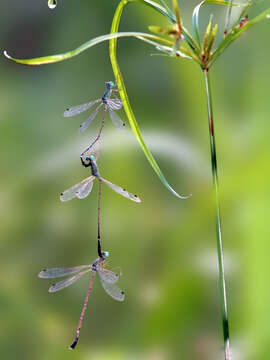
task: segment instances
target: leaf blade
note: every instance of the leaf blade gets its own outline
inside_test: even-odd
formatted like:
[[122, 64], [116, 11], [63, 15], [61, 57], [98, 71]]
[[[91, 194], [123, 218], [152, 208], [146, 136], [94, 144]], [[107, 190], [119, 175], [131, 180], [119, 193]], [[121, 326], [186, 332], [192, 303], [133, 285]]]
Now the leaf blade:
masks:
[[268, 8], [260, 14], [254, 18], [248, 21], [249, 22], [242, 27], [234, 27], [232, 31], [228, 33], [228, 34], [219, 45], [212, 54], [211, 59], [209, 66], [211, 66], [216, 60], [226, 49], [233, 42], [243, 33], [251, 27], [261, 21], [270, 18], [270, 8]]
[[[155, 159], [144, 141], [134, 114], [130, 104], [126, 89], [122, 75], [117, 61], [116, 52], [117, 40], [115, 38], [110, 40], [109, 44], [109, 48], [110, 58], [113, 70], [117, 83], [121, 99], [132, 130], [140, 145], [144, 153], [150, 164], [161, 181], [166, 188], [177, 197], [183, 199], [189, 198], [192, 195], [184, 196], [180, 195], [170, 186], [158, 165]], [[111, 27], [111, 33], [114, 33], [118, 31], [120, 21], [124, 6], [127, 2], [121, 1], [116, 9]]]
[[35, 58], [25, 59], [19, 59], [15, 58], [8, 54], [6, 50], [4, 51], [4, 55], [9, 59], [17, 63], [26, 65], [35, 66], [53, 63], [60, 62], [69, 59], [78, 55], [90, 48], [102, 42], [110, 40], [114, 38], [127, 37], [134, 37], [140, 39], [140, 37], [152, 38], [167, 43], [167, 41], [155, 35], [139, 32], [123, 32], [119, 33], [111, 33], [106, 35], [102, 35], [88, 41], [73, 50], [64, 53]]
[[200, 2], [194, 9], [192, 17], [192, 25], [195, 38], [200, 48], [201, 48], [201, 42], [199, 32], [199, 12], [202, 6], [205, 5], [210, 4], [214, 4], [228, 6], [243, 6], [246, 4], [240, 4], [236, 3], [232, 4], [231, 3], [230, 1], [222, 0], [204, 0]]

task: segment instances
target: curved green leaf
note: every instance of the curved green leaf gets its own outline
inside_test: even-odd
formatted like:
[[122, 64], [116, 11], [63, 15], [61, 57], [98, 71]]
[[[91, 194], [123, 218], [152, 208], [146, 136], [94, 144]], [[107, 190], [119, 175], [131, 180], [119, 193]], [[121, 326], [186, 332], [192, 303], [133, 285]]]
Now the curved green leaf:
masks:
[[148, 38], [160, 41], [169, 45], [171, 42], [155, 35], [139, 32], [124, 32], [120, 33], [113, 33], [97, 37], [88, 41], [75, 49], [65, 53], [48, 56], [36, 58], [26, 59], [19, 59], [12, 57], [4, 50], [4, 55], [9, 59], [21, 64], [30, 65], [32, 66], [60, 62], [78, 55], [84, 51], [102, 42], [116, 38], [125, 37], [134, 37], [141, 40], [144, 38]]
[[167, 12], [171, 17], [172, 18], [174, 18], [174, 14], [173, 12], [169, 7], [165, 1], [166, 0], [159, 0], [162, 5], [166, 10]]
[[229, 45], [233, 42], [243, 33], [251, 27], [257, 23], [263, 20], [268, 19], [270, 18], [270, 8], [268, 8], [259, 15], [251, 20], [247, 21], [249, 22], [242, 27], [238, 25], [235, 26], [228, 34], [219, 45], [213, 53], [210, 61], [209, 66], [211, 66], [214, 62], [225, 50]]
[[[156, 161], [148, 148], [143, 139], [138, 125], [135, 116], [131, 107], [127, 93], [122, 75], [118, 64], [116, 55], [117, 39], [115, 38], [110, 40], [109, 47], [111, 63], [118, 87], [120, 96], [122, 100], [124, 109], [128, 118], [131, 128], [137, 139], [139, 143], [149, 162], [161, 181], [166, 187], [172, 193], [179, 198], [184, 199], [188, 197], [182, 196], [177, 193], [169, 184], [166, 179], [159, 167]], [[124, 6], [127, 4], [127, 0], [122, 0], [119, 4], [115, 12], [113, 20], [111, 27], [111, 33], [114, 33], [118, 31], [120, 21]]]
[[[176, 19], [174, 13], [170, 10], [168, 6], [166, 6], [164, 7], [154, 1], [150, 0], [122, 0], [121, 3], [123, 3], [125, 5], [129, 2], [138, 2], [151, 7], [155, 10], [169, 19], [172, 23], [176, 23]], [[164, 3], [163, 0], [162, 3]]]
[[192, 25], [195, 38], [200, 48], [201, 46], [201, 44], [199, 32], [199, 14], [200, 8], [204, 5], [210, 4], [214, 4], [227, 6], [243, 6], [246, 4], [241, 4], [235, 3], [232, 5], [230, 1], [220, 0], [204, 0], [196, 6], [193, 12], [192, 19]]

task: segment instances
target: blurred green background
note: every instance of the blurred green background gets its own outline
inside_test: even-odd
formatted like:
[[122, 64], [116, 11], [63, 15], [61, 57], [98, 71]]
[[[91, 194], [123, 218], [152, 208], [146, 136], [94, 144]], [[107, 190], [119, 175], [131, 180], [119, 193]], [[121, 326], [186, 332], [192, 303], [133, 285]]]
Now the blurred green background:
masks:
[[[97, 183], [89, 199], [60, 203], [59, 193], [88, 176], [89, 172], [79, 164], [79, 154], [97, 131], [99, 121], [94, 122], [84, 136], [80, 136], [77, 130], [84, 117], [67, 119], [61, 116], [66, 107], [86, 102], [103, 94], [105, 81], [113, 80], [108, 54], [108, 43], [102, 44], [69, 61], [40, 67], [28, 67], [12, 63], [0, 56], [0, 82], [1, 200], [0, 204], [1, 228], [0, 359], [47, 359], [106, 360], [116, 359], [165, 360], [169, 359], [202, 360], [222, 359], [222, 336], [217, 271], [214, 214], [211, 204], [211, 177], [206, 102], [201, 71], [193, 62], [150, 55], [156, 51], [151, 47], [134, 39], [120, 39], [119, 44], [119, 61], [133, 108], [145, 138], [172, 186], [182, 194], [194, 193], [191, 200], [181, 201], [172, 196], [161, 184], [144, 157], [129, 127], [120, 133], [107, 121], [103, 141], [103, 152], [99, 162], [101, 175], [137, 194], [144, 200], [141, 204], [132, 203], [104, 187], [102, 203], [102, 236], [104, 248], [110, 252], [109, 268], [121, 267], [122, 276], [118, 284], [126, 293], [125, 303], [117, 303], [106, 295], [97, 279], [90, 299], [78, 347], [75, 352], [67, 351], [68, 345], [72, 342], [88, 283], [87, 277], [64, 291], [52, 295], [47, 292], [49, 281], [38, 279], [37, 274], [44, 267], [79, 265], [92, 262], [96, 257]], [[265, 21], [243, 35], [216, 63], [212, 72], [217, 143], [222, 203], [222, 216], [228, 288], [233, 360], [254, 359], [261, 360], [270, 358], [269, 220], [270, 196], [269, 92], [270, 22]], [[46, 0], [11, 0], [1, 6], [0, 23], [1, 52], [6, 49], [12, 55], [20, 58], [42, 56], [67, 51], [96, 36], [109, 32], [112, 17], [118, 1], [114, 0], [61, 0], [54, 11], [48, 9]], [[146, 31], [148, 25], [163, 25], [165, 20], [150, 9], [132, 3], [124, 11], [120, 30]], [[202, 29], [212, 11], [220, 25], [224, 20], [225, 9], [210, 6], [202, 9]], [[184, 0], [180, 3], [186, 26], [190, 28], [192, 9], [199, 1]], [[257, 1], [249, 14], [254, 15], [270, 5], [268, 1]]]

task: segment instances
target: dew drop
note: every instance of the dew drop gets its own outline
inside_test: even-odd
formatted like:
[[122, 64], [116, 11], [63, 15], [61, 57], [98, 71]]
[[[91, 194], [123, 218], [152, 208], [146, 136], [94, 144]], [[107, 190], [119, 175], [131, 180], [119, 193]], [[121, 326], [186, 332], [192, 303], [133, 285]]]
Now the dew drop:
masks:
[[57, 0], [48, 0], [48, 7], [51, 9], [55, 9], [57, 5]]
[[267, 14], [266, 17], [268, 19], [270, 19], [270, 14]]

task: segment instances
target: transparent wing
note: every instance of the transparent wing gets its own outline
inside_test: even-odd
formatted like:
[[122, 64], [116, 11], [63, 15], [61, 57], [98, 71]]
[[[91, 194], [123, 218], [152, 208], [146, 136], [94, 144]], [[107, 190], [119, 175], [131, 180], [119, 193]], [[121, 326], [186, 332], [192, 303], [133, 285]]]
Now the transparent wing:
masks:
[[90, 193], [92, 189], [93, 185], [93, 181], [89, 181], [87, 182], [81, 187], [80, 187], [76, 193], [77, 198], [82, 199], [88, 196]]
[[120, 301], [124, 301], [125, 295], [125, 293], [119, 288], [115, 285], [115, 284], [104, 281], [100, 276], [101, 283], [106, 293], [110, 296], [115, 300]]
[[71, 117], [79, 114], [87, 110], [93, 106], [95, 104], [102, 101], [100, 100], [102, 99], [97, 99], [97, 100], [87, 103], [78, 105], [70, 108], [66, 109], [63, 115], [65, 116], [63, 117]]
[[107, 104], [109, 109], [112, 110], [118, 110], [122, 108], [122, 101], [119, 99], [107, 99]]
[[110, 117], [115, 127], [120, 128], [118, 129], [123, 129], [125, 126], [125, 124], [121, 119], [114, 111], [109, 109], [109, 111]]
[[125, 197], [133, 201], [140, 203], [141, 201], [139, 197], [138, 196], [131, 193], [119, 186], [114, 184], [103, 178], [101, 178], [104, 183], [116, 192]]
[[98, 269], [97, 270], [99, 275], [102, 280], [108, 283], [110, 283], [112, 284], [118, 281], [119, 280], [119, 276], [118, 274], [111, 271], [110, 270], [98, 267]]
[[89, 184], [92, 183], [95, 178], [94, 176], [90, 176], [79, 183], [64, 191], [60, 196], [60, 200], [64, 202], [64, 201], [68, 201], [76, 197], [77, 197], [80, 199], [81, 199], [87, 196], [91, 191], [92, 187], [93, 186]]
[[38, 277], [43, 278], [54, 278], [61, 277], [72, 274], [84, 269], [89, 268], [90, 268], [90, 265], [82, 265], [80, 266], [71, 267], [55, 268], [45, 269], [41, 271], [38, 275]]
[[79, 128], [79, 132], [83, 133], [95, 118], [98, 113], [99, 110], [102, 105], [101, 103], [94, 112], [81, 124]]
[[63, 280], [54, 284], [50, 287], [48, 291], [51, 293], [59, 291], [69, 286], [75, 282], [79, 279], [85, 274], [91, 271], [91, 269], [89, 269], [84, 271], [83, 271], [78, 274], [71, 277], [65, 280]]

